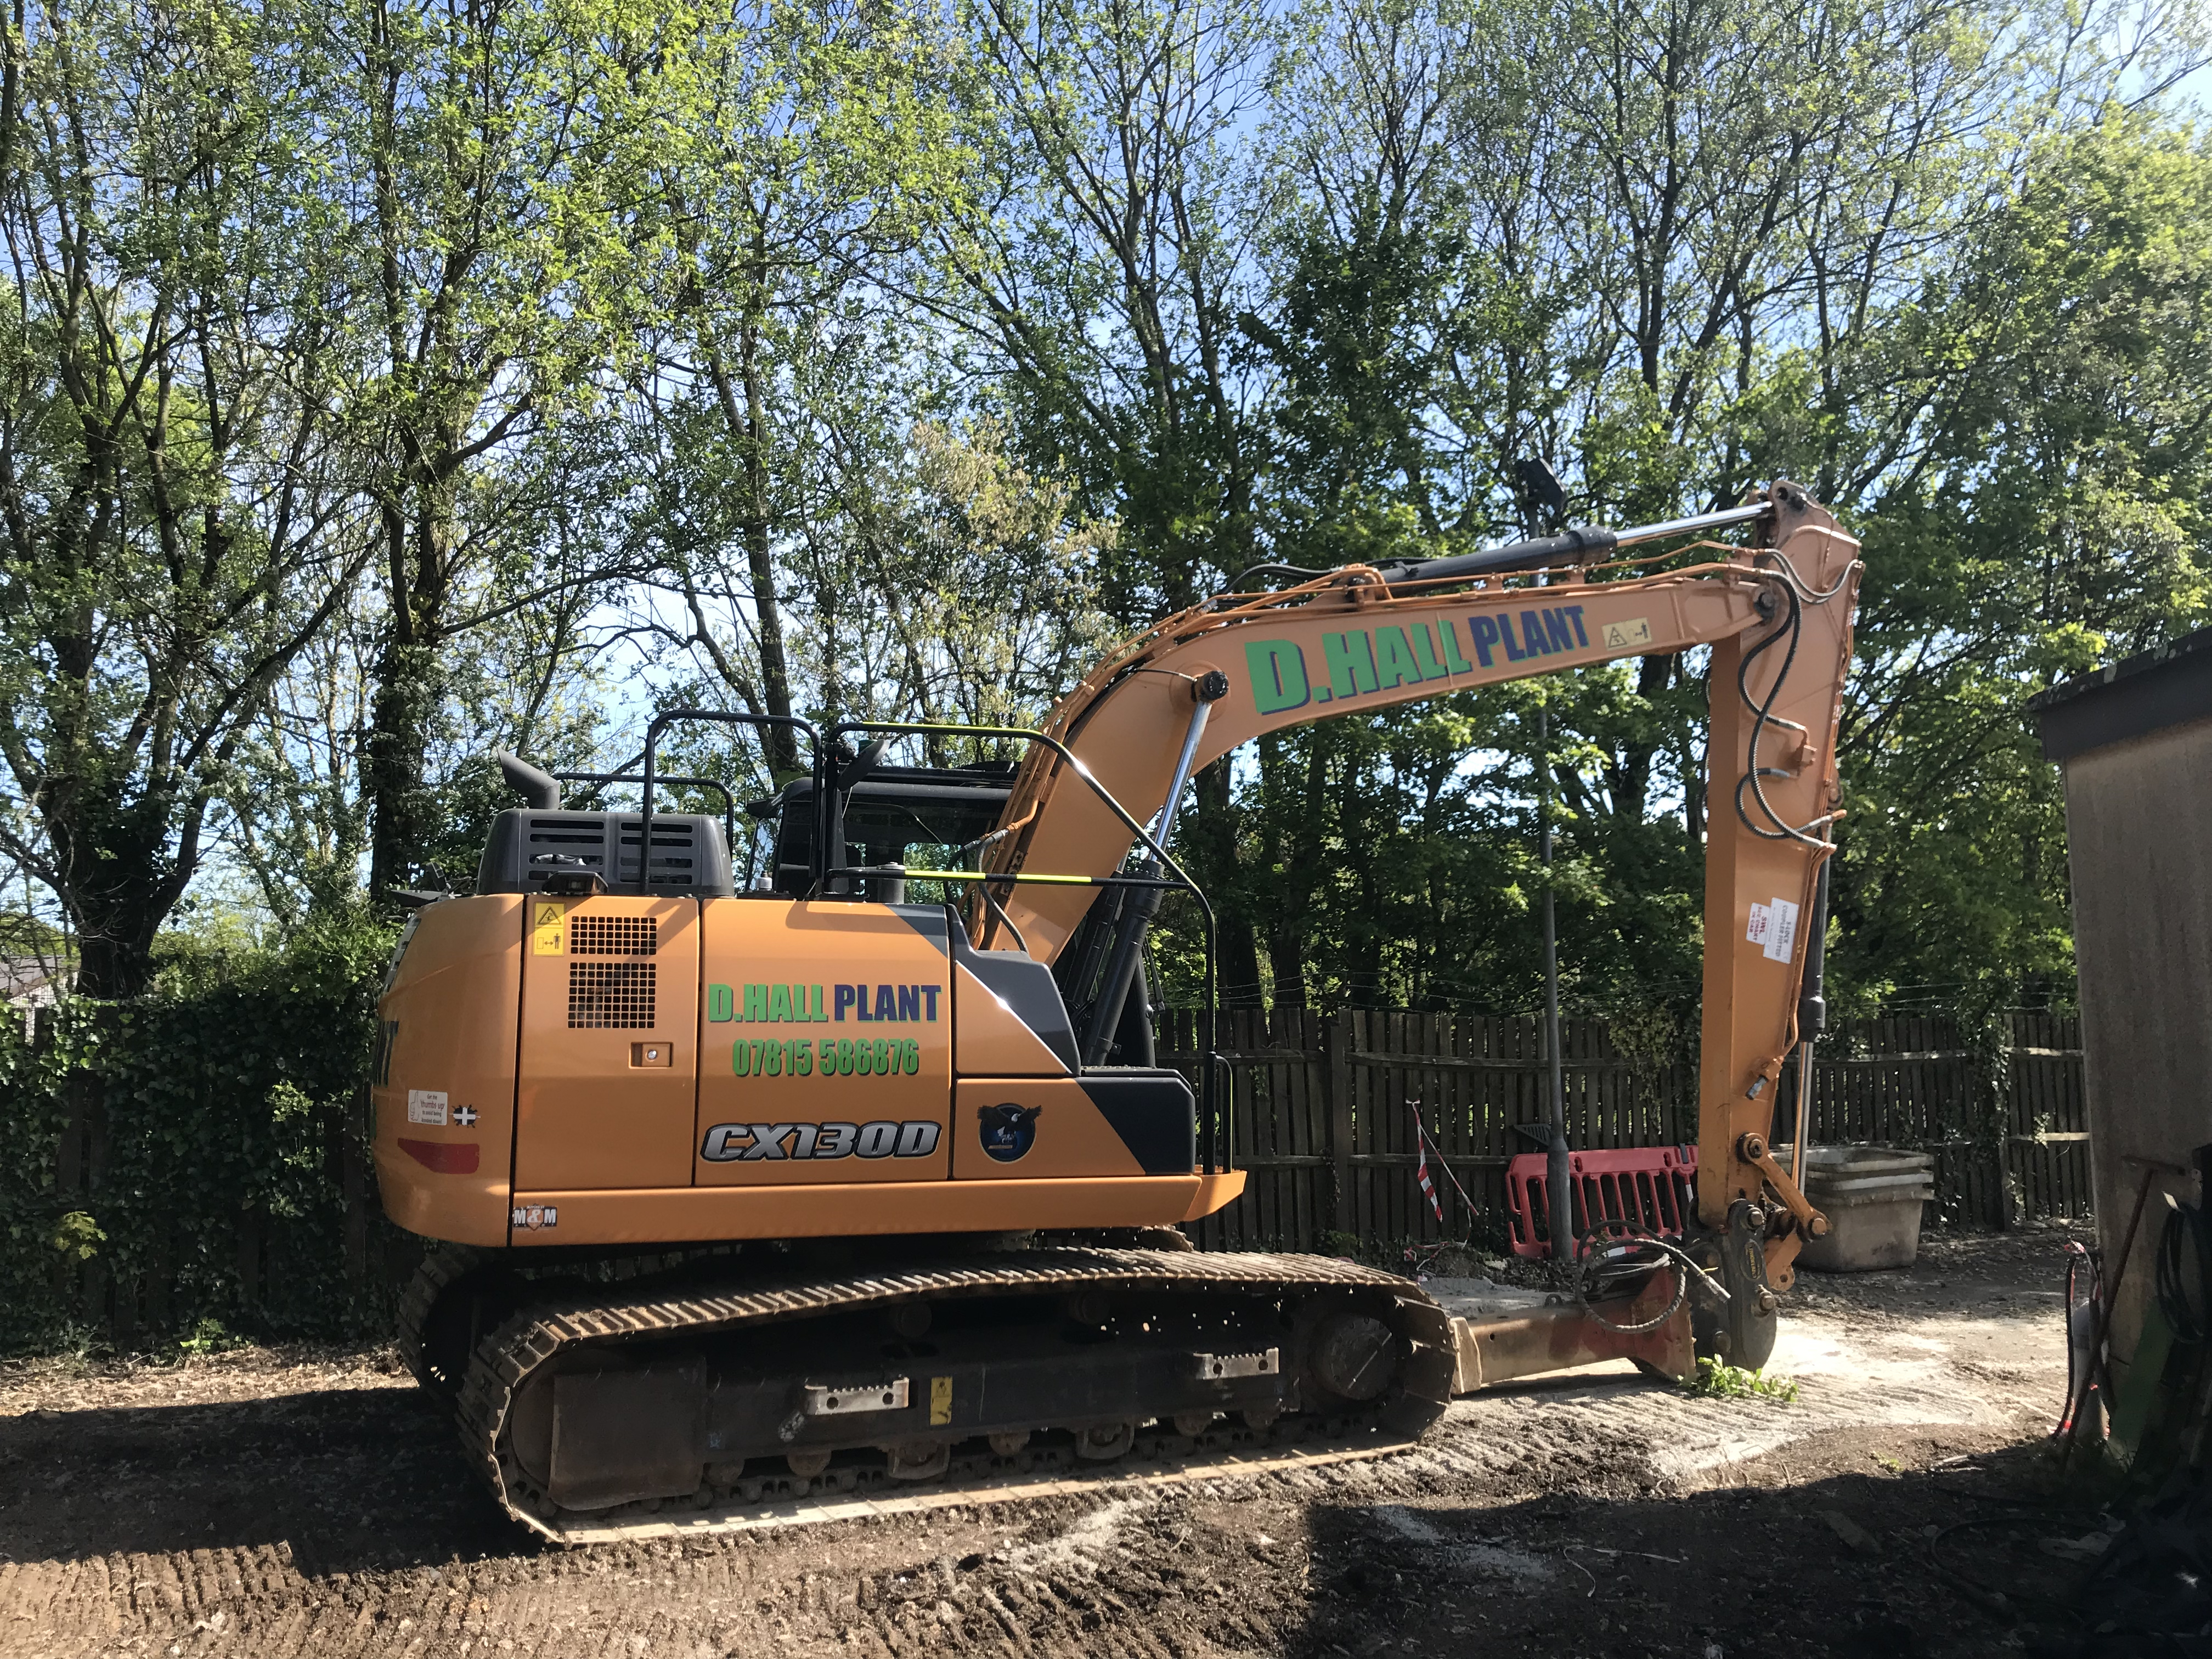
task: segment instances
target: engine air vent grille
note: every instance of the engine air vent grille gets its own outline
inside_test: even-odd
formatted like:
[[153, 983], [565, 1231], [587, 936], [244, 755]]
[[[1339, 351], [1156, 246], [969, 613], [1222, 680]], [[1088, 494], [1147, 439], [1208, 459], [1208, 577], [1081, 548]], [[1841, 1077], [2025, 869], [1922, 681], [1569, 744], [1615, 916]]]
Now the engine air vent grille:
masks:
[[[683, 820], [655, 818], [652, 837], [651, 867], [657, 880], [689, 882], [696, 864], [698, 850], [693, 825]], [[641, 840], [640, 820], [632, 817], [620, 823], [617, 857], [620, 877], [626, 881], [636, 880]]]
[[648, 957], [657, 954], [657, 919], [653, 917], [607, 916], [576, 916], [570, 920], [570, 951], [573, 955]]
[[651, 1029], [655, 1024], [657, 963], [650, 962], [570, 962], [568, 1024], [571, 1028]]

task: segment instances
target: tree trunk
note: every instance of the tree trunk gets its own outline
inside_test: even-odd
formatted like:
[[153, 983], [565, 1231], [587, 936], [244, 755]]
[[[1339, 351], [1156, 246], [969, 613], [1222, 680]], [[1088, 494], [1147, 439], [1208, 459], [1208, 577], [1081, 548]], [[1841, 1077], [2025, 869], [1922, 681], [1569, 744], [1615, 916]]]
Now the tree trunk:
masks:
[[101, 1000], [125, 1000], [143, 994], [152, 976], [152, 945], [168, 908], [158, 905], [134, 883], [127, 887], [94, 895], [79, 891], [71, 895], [71, 919], [77, 931], [78, 964], [75, 988], [79, 995]]
[[1298, 811], [1289, 811], [1285, 744], [1281, 737], [1262, 738], [1260, 744], [1263, 798], [1267, 817], [1262, 833], [1266, 866], [1277, 888], [1279, 902], [1269, 908], [1266, 925], [1266, 940], [1273, 983], [1273, 1001], [1277, 1007], [1306, 1007], [1307, 935], [1313, 921], [1311, 899], [1317, 873], [1322, 818], [1318, 794], [1326, 746], [1318, 730], [1304, 734], [1309, 750]]
[[[1616, 820], [1641, 823], [1649, 791], [1652, 769], [1661, 746], [1655, 741], [1631, 741], [1624, 744], [1607, 770], [1611, 810]], [[1669, 686], [1678, 658], [1676, 653], [1645, 656], [1638, 660], [1637, 695], [1648, 702], [1662, 695]]]
[[435, 836], [438, 809], [426, 786], [424, 732], [440, 707], [440, 688], [429, 646], [391, 639], [379, 658], [362, 782], [372, 805], [369, 888], [377, 902], [385, 902], [392, 890], [410, 885], [422, 849]]
[[374, 901], [386, 903], [392, 890], [409, 885], [441, 825], [442, 807], [426, 785], [427, 737], [446, 690], [438, 655], [446, 641], [447, 546], [452, 529], [453, 490], [448, 483], [417, 486], [417, 507], [411, 527], [394, 506], [385, 509], [385, 534], [398, 544], [389, 550], [391, 586], [386, 640], [378, 661], [362, 783], [372, 805], [370, 892]]
[[[757, 313], [749, 308], [741, 332], [741, 366], [745, 398], [742, 433], [747, 495], [743, 532], [760, 645], [763, 695], [768, 714], [787, 719], [793, 712], [787, 658], [772, 556], [767, 421], [759, 357], [761, 342]], [[766, 745], [775, 778], [782, 781], [799, 770], [795, 735], [787, 728], [768, 732]]]
[[1237, 828], [1230, 788], [1230, 757], [1224, 757], [1199, 772], [1188, 834], [1196, 856], [1194, 874], [1205, 887], [1216, 911], [1218, 967], [1224, 1006], [1259, 1006], [1263, 1003], [1258, 940], [1237, 875]]

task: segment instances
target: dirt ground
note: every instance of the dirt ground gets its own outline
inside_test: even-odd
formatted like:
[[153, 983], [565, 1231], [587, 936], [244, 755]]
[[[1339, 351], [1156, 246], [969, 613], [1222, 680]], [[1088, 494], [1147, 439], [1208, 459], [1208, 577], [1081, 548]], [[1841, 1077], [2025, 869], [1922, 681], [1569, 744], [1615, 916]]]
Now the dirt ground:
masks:
[[42, 1363], [0, 1368], [0, 1659], [119, 1655], [679, 1656], [952, 1653], [1343, 1656], [1837, 1656], [1923, 1659], [2019, 1652], [2073, 1627], [2061, 1601], [2101, 1533], [2100, 1516], [2051, 1496], [2039, 1446], [2064, 1389], [2060, 1318], [2063, 1231], [1930, 1241], [1913, 1270], [1844, 1278], [1804, 1275], [1772, 1367], [1800, 1382], [1796, 1403], [1696, 1398], [1618, 1366], [1458, 1401], [1419, 1450], [1375, 1462], [992, 1505], [709, 1540], [567, 1550], [534, 1544], [503, 1520], [464, 1473], [449, 1428], [385, 1350], [246, 1350], [168, 1366]]

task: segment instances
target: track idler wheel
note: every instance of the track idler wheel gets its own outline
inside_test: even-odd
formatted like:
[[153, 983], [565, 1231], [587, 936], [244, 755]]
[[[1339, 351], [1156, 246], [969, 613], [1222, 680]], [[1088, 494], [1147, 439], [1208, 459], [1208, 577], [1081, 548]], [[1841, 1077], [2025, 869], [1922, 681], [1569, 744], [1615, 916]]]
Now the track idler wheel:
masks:
[[[1322, 1411], [1374, 1411], [1383, 1428], [1415, 1438], [1443, 1413], [1449, 1397], [1455, 1349], [1449, 1319], [1431, 1299], [1417, 1291], [1407, 1296], [1359, 1295], [1317, 1297], [1300, 1315], [1299, 1371], [1310, 1388], [1308, 1406]], [[1243, 1414], [1249, 1426], [1263, 1431], [1272, 1421], [1255, 1422], [1249, 1410]]]
[[1384, 1321], [1367, 1314], [1346, 1310], [1332, 1315], [1316, 1330], [1311, 1362], [1314, 1378], [1331, 1395], [1343, 1401], [1364, 1405], [1380, 1396], [1397, 1374], [1397, 1338]]

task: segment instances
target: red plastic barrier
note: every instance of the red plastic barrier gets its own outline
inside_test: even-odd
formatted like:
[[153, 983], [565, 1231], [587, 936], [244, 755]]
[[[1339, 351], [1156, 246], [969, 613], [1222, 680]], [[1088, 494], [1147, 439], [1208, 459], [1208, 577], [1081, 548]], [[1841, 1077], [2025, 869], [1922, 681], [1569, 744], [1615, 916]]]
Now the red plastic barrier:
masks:
[[[1577, 1224], [1583, 1230], [1606, 1220], [1633, 1221], [1662, 1237], [1680, 1237], [1695, 1209], [1696, 1146], [1686, 1146], [1571, 1152], [1570, 1167], [1578, 1191]], [[1543, 1258], [1552, 1254], [1548, 1237], [1547, 1154], [1531, 1152], [1510, 1159], [1506, 1176], [1512, 1251], [1520, 1257]]]

